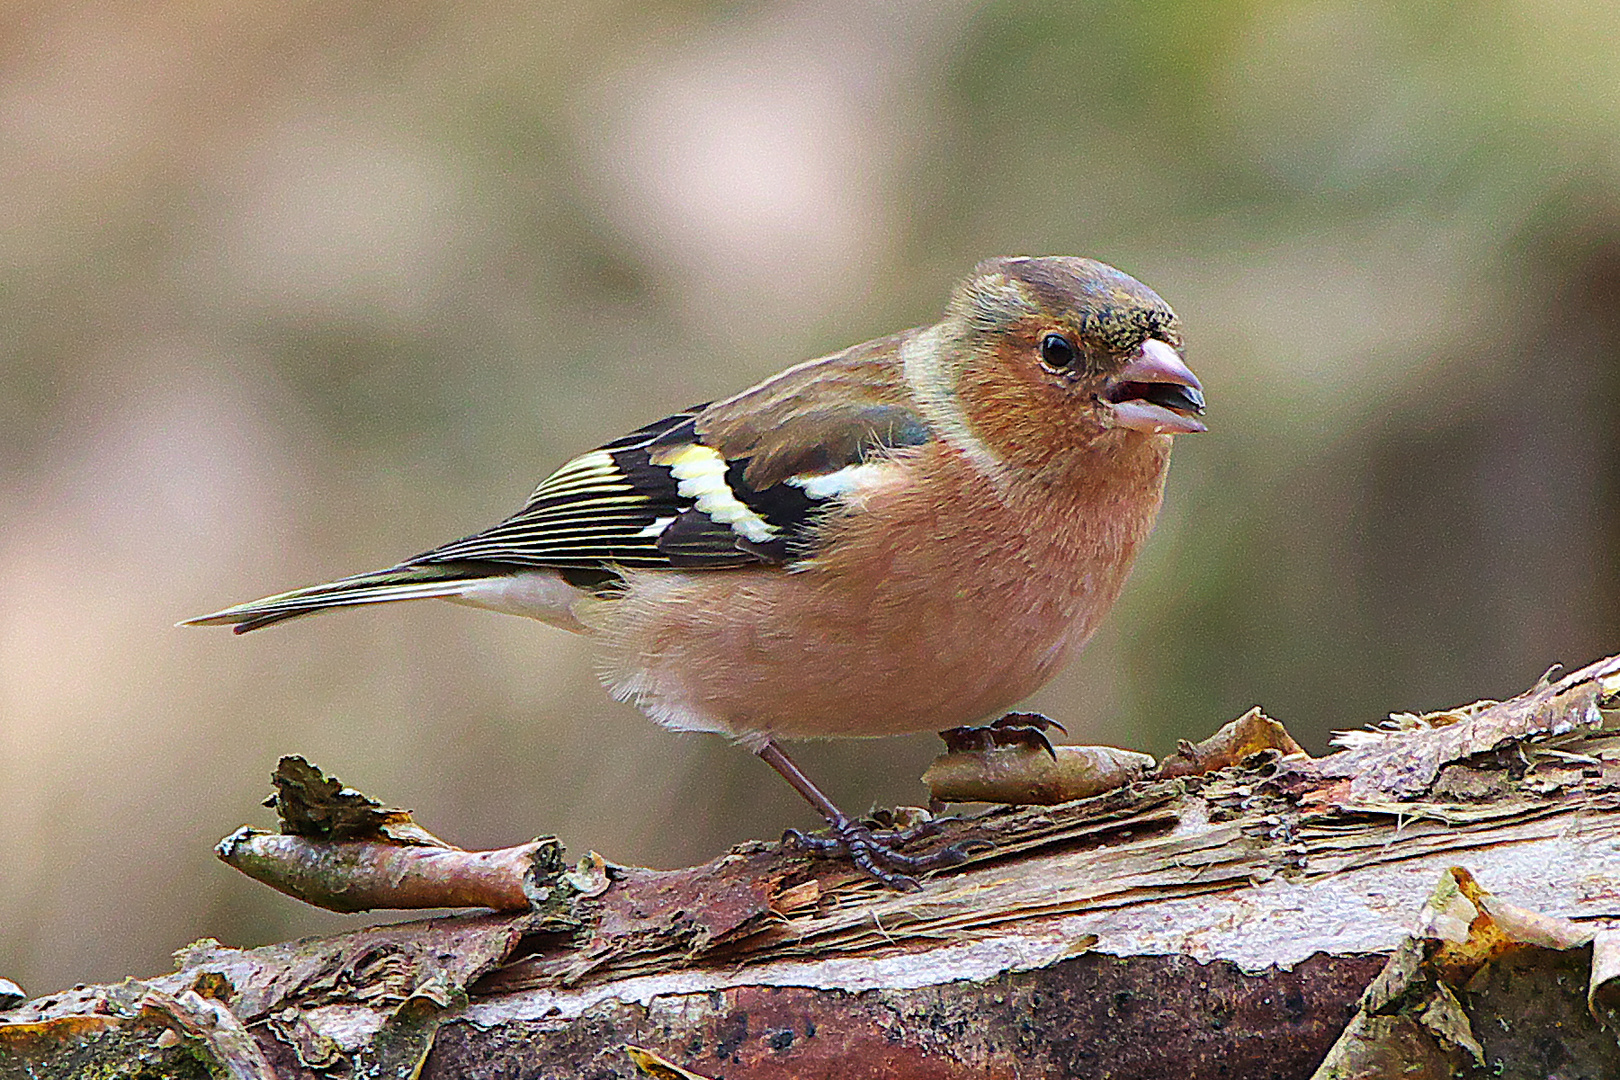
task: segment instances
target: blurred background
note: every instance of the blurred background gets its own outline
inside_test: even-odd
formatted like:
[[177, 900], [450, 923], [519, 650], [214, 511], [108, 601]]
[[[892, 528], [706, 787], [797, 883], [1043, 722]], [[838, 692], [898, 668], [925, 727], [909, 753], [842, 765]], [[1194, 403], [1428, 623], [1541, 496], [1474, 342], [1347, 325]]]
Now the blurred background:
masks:
[[[1604, 0], [1026, 2], [668, 2], [14, 0], [0, 19], [0, 970], [32, 992], [167, 970], [169, 951], [207, 934], [244, 946], [361, 923], [305, 909], [216, 863], [211, 845], [241, 823], [271, 824], [257, 804], [278, 754], [298, 752], [463, 846], [502, 846], [548, 832], [622, 862], [675, 867], [815, 819], [765, 767], [714, 737], [668, 734], [599, 692], [582, 642], [541, 625], [437, 603], [333, 614], [241, 638], [171, 624], [233, 602], [382, 565], [498, 520], [563, 459], [679, 407], [734, 391], [790, 363], [936, 317], [954, 280], [992, 253], [1087, 253], [1140, 276], [1177, 307], [1210, 402], [1210, 434], [1179, 440], [1164, 517], [1118, 610], [1082, 658], [1031, 704], [1068, 723], [1071, 737], [1164, 752], [1260, 703], [1318, 752], [1332, 729], [1524, 689], [1556, 660], [1574, 666], [1619, 649], [1620, 9]], [[933, 737], [807, 747], [804, 764], [848, 807], [918, 802]]]

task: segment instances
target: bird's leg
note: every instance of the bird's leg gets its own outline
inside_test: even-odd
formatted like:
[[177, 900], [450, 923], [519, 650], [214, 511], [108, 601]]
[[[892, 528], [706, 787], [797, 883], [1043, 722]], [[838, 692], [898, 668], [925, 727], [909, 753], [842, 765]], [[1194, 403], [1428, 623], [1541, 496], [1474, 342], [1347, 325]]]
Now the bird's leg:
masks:
[[834, 836], [830, 838], [814, 838], [791, 829], [784, 833], [784, 840], [820, 854], [841, 853], [847, 855], [858, 868], [888, 886], [903, 891], [917, 891], [920, 887], [917, 881], [903, 871], [919, 872], [957, 864], [965, 860], [967, 854], [955, 847], [947, 847], [924, 856], [908, 856], [896, 851], [894, 847], [938, 831], [941, 823], [931, 821], [907, 830], [879, 833], [842, 812], [798, 767], [773, 740], [767, 739], [754, 752], [774, 769], [826, 819]]

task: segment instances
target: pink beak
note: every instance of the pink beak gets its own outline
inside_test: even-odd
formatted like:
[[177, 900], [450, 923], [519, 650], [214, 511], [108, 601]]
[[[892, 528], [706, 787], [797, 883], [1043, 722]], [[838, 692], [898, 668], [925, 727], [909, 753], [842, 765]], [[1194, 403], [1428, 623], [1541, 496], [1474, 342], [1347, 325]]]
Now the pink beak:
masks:
[[1202, 432], [1208, 429], [1197, 417], [1205, 408], [1201, 385], [1172, 347], [1156, 339], [1148, 339], [1127, 366], [1110, 379], [1104, 393], [1104, 401], [1111, 407], [1115, 426], [1144, 432], [1173, 434]]

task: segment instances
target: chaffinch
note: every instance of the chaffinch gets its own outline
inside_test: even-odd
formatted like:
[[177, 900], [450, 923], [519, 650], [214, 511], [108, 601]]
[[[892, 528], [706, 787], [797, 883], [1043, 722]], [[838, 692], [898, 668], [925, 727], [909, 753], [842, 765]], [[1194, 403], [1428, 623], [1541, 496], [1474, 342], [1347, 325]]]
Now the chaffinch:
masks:
[[1173, 434], [1204, 431], [1202, 387], [1183, 361], [1179, 320], [1155, 292], [1106, 264], [1074, 257], [987, 259], [953, 291], [943, 320], [799, 364], [733, 397], [677, 413], [569, 461], [543, 481], [518, 513], [491, 527], [381, 570], [261, 599], [187, 621], [245, 631], [329, 608], [433, 597], [529, 617], [594, 639], [608, 689], [668, 728], [726, 734], [767, 761], [828, 819], [836, 847], [891, 886], [915, 888], [911, 872], [960, 858], [951, 848], [919, 859], [840, 812], [782, 752], [778, 739], [888, 735], [960, 726], [1004, 710], [1043, 685], [1090, 636], [1117, 597], [1160, 506]]

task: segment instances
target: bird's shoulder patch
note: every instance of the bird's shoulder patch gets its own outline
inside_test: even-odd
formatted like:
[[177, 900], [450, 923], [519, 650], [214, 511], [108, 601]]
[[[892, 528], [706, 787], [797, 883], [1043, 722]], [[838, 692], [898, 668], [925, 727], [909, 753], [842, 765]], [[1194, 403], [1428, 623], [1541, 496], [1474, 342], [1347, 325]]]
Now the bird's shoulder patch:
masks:
[[900, 345], [917, 331], [910, 331], [855, 346], [842, 352], [800, 364], [740, 394], [708, 406], [696, 418], [695, 428], [704, 443], [721, 451], [729, 461], [747, 460], [746, 481], [759, 491], [792, 478], [831, 473], [885, 451], [920, 445], [935, 437], [910, 394], [900, 357]]
[[874, 378], [882, 357], [842, 354], [792, 369], [738, 397], [673, 415], [568, 461], [537, 487], [522, 509], [494, 527], [420, 555], [412, 563], [468, 561], [575, 569], [610, 567], [726, 568], [791, 562], [813, 553], [817, 521], [830, 508], [843, 505], [881, 475], [888, 456], [931, 440], [932, 432], [889, 379]]

